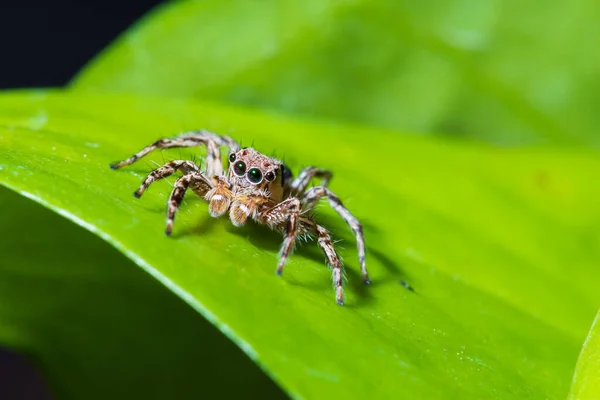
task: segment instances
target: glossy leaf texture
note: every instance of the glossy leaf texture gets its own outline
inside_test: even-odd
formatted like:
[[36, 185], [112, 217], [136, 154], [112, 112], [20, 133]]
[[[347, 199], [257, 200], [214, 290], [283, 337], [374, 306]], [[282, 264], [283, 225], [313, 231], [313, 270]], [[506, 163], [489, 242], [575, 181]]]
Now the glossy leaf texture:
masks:
[[577, 363], [573, 380], [573, 384], [568, 399], [573, 400], [595, 399], [600, 397], [600, 312], [599, 312], [584, 343]]
[[[215, 104], [142, 98], [131, 95], [95, 95], [70, 92], [25, 92], [0, 95], [0, 184], [45, 205], [107, 241], [209, 320], [253, 359], [292, 396], [310, 398], [352, 397], [469, 398], [563, 398], [567, 395], [577, 355], [600, 302], [598, 261], [600, 254], [600, 161], [597, 154], [583, 149], [536, 148], [505, 150], [346, 125], [303, 122], [285, 117]], [[211, 219], [205, 202], [188, 194], [177, 218], [173, 238], [164, 236], [165, 208], [173, 179], [154, 184], [140, 200], [131, 195], [149, 171], [167, 160], [202, 155], [201, 151], [172, 150], [158, 153], [124, 170], [112, 171], [107, 166], [159, 138], [199, 127], [227, 134], [268, 154], [279, 154], [296, 173], [303, 165], [316, 165], [334, 170], [331, 186], [364, 225], [373, 285], [365, 288], [360, 278], [352, 234], [339, 217], [324, 204], [318, 210], [318, 220], [332, 231], [347, 267], [347, 304], [341, 308], [335, 301], [324, 259], [314, 242], [299, 247], [280, 278], [274, 274], [281, 236], [255, 224], [235, 229], [227, 219]], [[109, 306], [126, 305], [135, 276], [131, 270], [128, 283]], [[120, 279], [118, 272], [107, 268], [106, 292]], [[71, 305], [79, 312], [85, 312], [85, 302]], [[38, 229], [34, 220], [25, 222], [28, 229]], [[415, 292], [406, 289], [399, 280], [410, 283]], [[122, 329], [118, 319], [110, 329]]]
[[87, 66], [74, 81], [73, 87], [82, 90], [98, 89], [231, 102], [310, 116], [316, 116], [420, 133], [443, 134], [480, 139], [493, 143], [510, 145], [546, 142], [600, 144], [596, 131], [600, 118], [595, 105], [599, 102], [600, 84], [597, 78], [600, 60], [596, 42], [600, 32], [596, 17], [600, 11], [600, 3], [593, 0], [548, 3], [531, 0], [465, 2], [461, 0], [408, 2], [390, 1], [323, 0], [263, 2], [204, 0], [172, 2], [158, 8], [132, 28]]

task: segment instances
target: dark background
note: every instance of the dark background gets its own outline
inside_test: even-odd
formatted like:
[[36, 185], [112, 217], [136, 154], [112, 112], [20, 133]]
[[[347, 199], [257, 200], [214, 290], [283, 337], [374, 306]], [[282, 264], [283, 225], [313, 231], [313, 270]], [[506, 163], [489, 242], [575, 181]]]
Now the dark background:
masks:
[[136, 20], [161, 1], [112, 0], [78, 1], [74, 0], [68, 1], [36, 0], [10, 1], [0, 0], [0, 88], [40, 87], [64, 85], [82, 66]]
[[[12, 2], [0, 0], [0, 89], [10, 88], [63, 86], [89, 60], [136, 20], [161, 1], [106, 0], [98, 1], [81, 0], [77, 1], [16, 1]], [[32, 400], [51, 399], [45, 392], [43, 383], [31, 363], [26, 358], [2, 348], [0, 342], [0, 400]]]

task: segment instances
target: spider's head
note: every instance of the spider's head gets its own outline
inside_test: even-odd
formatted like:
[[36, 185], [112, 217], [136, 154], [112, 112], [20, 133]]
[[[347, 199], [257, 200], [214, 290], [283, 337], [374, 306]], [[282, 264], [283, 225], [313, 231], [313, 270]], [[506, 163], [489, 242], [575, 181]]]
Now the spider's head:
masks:
[[272, 199], [281, 200], [283, 193], [283, 183], [285, 168], [280, 160], [266, 156], [251, 148], [244, 148], [234, 152], [230, 153], [228, 157], [229, 163], [228, 177], [234, 186], [245, 189], [250, 192], [263, 192], [267, 191]]

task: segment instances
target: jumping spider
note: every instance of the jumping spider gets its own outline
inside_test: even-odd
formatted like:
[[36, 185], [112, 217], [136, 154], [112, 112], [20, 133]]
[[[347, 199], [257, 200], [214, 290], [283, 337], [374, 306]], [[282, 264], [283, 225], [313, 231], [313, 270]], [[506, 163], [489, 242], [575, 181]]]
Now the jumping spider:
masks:
[[[139, 198], [152, 182], [166, 177], [179, 170], [184, 174], [176, 180], [168, 202], [166, 234], [171, 235], [175, 215], [188, 188], [208, 202], [211, 216], [219, 217], [228, 212], [232, 223], [236, 226], [241, 226], [250, 218], [284, 234], [284, 239], [276, 272], [281, 275], [287, 258], [293, 249], [296, 237], [300, 235], [316, 236], [332, 270], [337, 303], [343, 305], [342, 264], [327, 230], [316, 223], [310, 213], [321, 198], [326, 198], [331, 206], [345, 221], [355, 233], [363, 279], [366, 284], [370, 283], [365, 263], [365, 248], [362, 226], [334, 193], [326, 187], [332, 176], [330, 171], [313, 167], [304, 168], [297, 178], [293, 179], [291, 171], [279, 160], [266, 156], [251, 148], [241, 148], [233, 139], [202, 130], [183, 134], [175, 138], [158, 140], [127, 159], [111, 165], [111, 169], [118, 169], [134, 162], [156, 149], [207, 146], [206, 170], [191, 161], [181, 160], [171, 161], [153, 171], [148, 175], [134, 195]], [[229, 168], [224, 172], [221, 158], [221, 145], [229, 148]], [[321, 186], [307, 188], [312, 178], [322, 178]]]

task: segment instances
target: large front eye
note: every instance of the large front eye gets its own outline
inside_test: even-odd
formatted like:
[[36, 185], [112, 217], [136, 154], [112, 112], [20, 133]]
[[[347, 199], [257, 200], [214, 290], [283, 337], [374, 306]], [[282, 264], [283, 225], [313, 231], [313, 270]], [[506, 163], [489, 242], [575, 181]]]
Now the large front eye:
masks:
[[258, 184], [262, 179], [262, 173], [259, 169], [255, 168], [253, 168], [248, 171], [247, 175], [248, 179], [251, 183]]
[[243, 176], [246, 170], [246, 165], [243, 161], [239, 161], [235, 163], [233, 167], [234, 173], [239, 176]]

